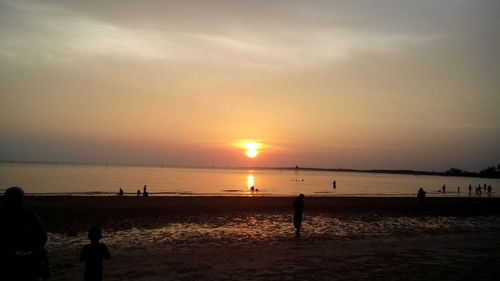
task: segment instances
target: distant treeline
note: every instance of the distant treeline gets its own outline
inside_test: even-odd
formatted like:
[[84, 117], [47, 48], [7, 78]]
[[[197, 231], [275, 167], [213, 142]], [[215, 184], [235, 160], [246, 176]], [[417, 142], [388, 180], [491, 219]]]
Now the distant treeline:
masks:
[[449, 176], [454, 176], [471, 177], [492, 178], [500, 178], [500, 164], [498, 164], [497, 167], [491, 166], [487, 168], [482, 170], [478, 173], [460, 169], [456, 168], [451, 168], [447, 170], [444, 174], [444, 175]]
[[339, 168], [337, 169], [309, 168], [311, 167], [286, 167], [280, 169], [295, 170], [326, 171], [351, 172], [376, 173], [398, 174], [419, 175], [433, 175], [446, 176], [469, 177], [492, 178], [500, 178], [500, 164], [498, 164], [497, 167], [491, 166], [479, 172], [472, 172], [456, 168], [451, 168], [444, 172], [429, 171], [407, 170], [390, 170], [380, 169], [368, 170], [346, 169]]

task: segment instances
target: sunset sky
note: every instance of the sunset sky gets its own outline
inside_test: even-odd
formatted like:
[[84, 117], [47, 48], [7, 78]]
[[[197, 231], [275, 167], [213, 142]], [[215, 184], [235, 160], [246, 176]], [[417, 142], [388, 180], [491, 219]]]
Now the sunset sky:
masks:
[[[128, 163], [203, 166], [302, 166], [331, 168], [444, 170], [450, 167], [478, 170], [500, 162], [500, 1], [206, 1], [0, 1], [0, 160]], [[261, 145], [255, 158], [246, 157], [244, 142], [255, 142]]]

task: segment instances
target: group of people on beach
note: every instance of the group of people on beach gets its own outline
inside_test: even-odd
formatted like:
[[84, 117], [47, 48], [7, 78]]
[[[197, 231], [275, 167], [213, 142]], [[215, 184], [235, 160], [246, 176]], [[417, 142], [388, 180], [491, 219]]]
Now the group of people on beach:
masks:
[[[477, 195], [481, 195], [482, 193], [483, 188], [485, 193], [491, 194], [492, 190], [492, 186], [490, 185], [484, 184], [484, 185], [482, 189], [481, 184], [478, 184], [480, 185], [474, 187], [475, 193]], [[469, 194], [472, 194], [472, 189], [473, 189], [472, 185], [469, 185], [468, 190], [469, 190]]]
[[[147, 185], [144, 185], [142, 195], [144, 197], [148, 197], [149, 195], [148, 191], [147, 190]], [[119, 196], [124, 196], [124, 192], [122, 188], [119, 188], [119, 192], [116, 194]], [[136, 193], [139, 198], [141, 196], [141, 192], [139, 188]]]
[[[48, 253], [45, 247], [47, 240], [47, 233], [41, 220], [35, 212], [24, 208], [24, 191], [19, 187], [10, 187], [5, 191], [3, 200], [5, 204], [1, 213], [0, 212], [2, 227], [0, 234], [0, 280], [11, 281], [36, 281], [45, 280], [50, 276], [48, 260]], [[80, 256], [80, 261], [85, 262], [84, 281], [97, 281], [102, 280], [103, 264], [103, 260], [112, 258], [106, 245], [99, 242], [102, 237], [101, 229], [96, 226], [89, 228], [88, 237], [90, 244], [83, 246]]]
[[[492, 190], [492, 186], [490, 185], [484, 184], [483, 188], [482, 189], [481, 184], [477, 185], [479, 186], [474, 187], [476, 195], [480, 195], [482, 194], [482, 190], [484, 187], [484, 192], [486, 192], [491, 195]], [[425, 199], [426, 195], [426, 193], [422, 187], [420, 187], [417, 193], [417, 199], [419, 206], [424, 206]], [[469, 195], [473, 194], [472, 193], [473, 186], [470, 183], [468, 187]], [[446, 193], [446, 185], [443, 185], [443, 186], [438, 192]], [[460, 186], [458, 186], [457, 189], [457, 193], [460, 193]]]
[[[47, 233], [41, 220], [35, 212], [24, 209], [24, 191], [19, 187], [9, 187], [4, 194], [4, 207], [1, 213], [1, 221], [4, 228], [0, 233], [0, 279], [8, 281], [32, 281], [46, 280], [49, 276], [48, 254], [45, 245], [47, 241]], [[103, 264], [103, 260], [112, 258], [106, 245], [100, 242], [102, 235], [101, 228], [94, 226], [89, 229], [87, 238], [91, 241], [88, 245], [84, 245], [80, 254], [80, 260], [85, 263], [84, 281], [95, 281], [102, 280]], [[293, 223], [296, 230], [296, 235], [300, 236], [302, 222], [304, 203], [304, 195], [300, 194], [293, 202], [292, 206], [294, 210]], [[147, 193], [147, 187], [145, 184], [143, 193]], [[120, 192], [123, 196], [124, 191], [120, 188]]]
[[[483, 190], [484, 190], [485, 193], [491, 194], [492, 192], [492, 186], [490, 185], [484, 184], [482, 187], [480, 183], [479, 185], [474, 187], [475, 194], [477, 195], [481, 195]], [[444, 186], [442, 188], [437, 191], [441, 193], [446, 193], [446, 185], [442, 185]], [[469, 195], [473, 194], [472, 193], [472, 190], [473, 188], [471, 184], [469, 184], [468, 189]], [[457, 193], [460, 193], [460, 186], [457, 186]]]

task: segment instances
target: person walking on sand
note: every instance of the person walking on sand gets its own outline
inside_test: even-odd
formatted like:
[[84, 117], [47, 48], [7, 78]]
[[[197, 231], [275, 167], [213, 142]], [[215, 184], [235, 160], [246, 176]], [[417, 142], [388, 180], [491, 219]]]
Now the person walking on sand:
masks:
[[143, 190], [143, 197], [148, 197], [147, 186], [148, 185], [144, 185]]
[[334, 180], [333, 183], [333, 189], [336, 189], [336, 180]]
[[292, 207], [293, 205], [294, 211], [294, 226], [296, 230], [296, 234], [297, 236], [300, 235], [301, 226], [303, 214], [304, 201], [303, 200], [304, 196], [305, 195], [301, 194], [294, 200]]
[[423, 207], [425, 202], [425, 197], [426, 193], [421, 186], [420, 189], [418, 191], [417, 196], [417, 200], [420, 207]]
[[471, 195], [472, 189], [472, 187], [470, 183], [468, 187], [469, 193], [469, 195]]
[[3, 201], [4, 207], [0, 216], [1, 227], [0, 234], [0, 280], [4, 280], [9, 281], [14, 280], [25, 281], [46, 280], [49, 274], [47, 252], [44, 247], [47, 241], [47, 234], [43, 224], [38, 216], [35, 212], [24, 209], [24, 191], [19, 187], [11, 187], [5, 190]]
[[83, 247], [80, 256], [80, 261], [85, 262], [84, 281], [102, 281], [103, 264], [103, 260], [111, 258], [110, 254], [106, 245], [102, 243], [99, 243], [99, 241], [102, 237], [102, 233], [100, 228], [95, 226], [90, 229], [88, 233], [88, 237], [91, 243]]
[[446, 185], [443, 185], [442, 190], [443, 193], [446, 193]]

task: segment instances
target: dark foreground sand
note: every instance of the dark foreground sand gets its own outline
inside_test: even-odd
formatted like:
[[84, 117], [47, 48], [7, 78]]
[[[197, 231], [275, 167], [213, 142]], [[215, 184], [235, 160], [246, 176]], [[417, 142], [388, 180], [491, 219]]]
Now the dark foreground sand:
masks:
[[[291, 213], [293, 198], [289, 197], [135, 197], [121, 197], [115, 196], [109, 197], [45, 196], [34, 196], [26, 198], [26, 206], [36, 211], [43, 219], [49, 232], [65, 232], [71, 227], [86, 227], [97, 224], [118, 229], [156, 225], [159, 220], [165, 220], [183, 222], [199, 218], [201, 216], [214, 216], [222, 214], [235, 215], [249, 213]], [[425, 208], [419, 208], [415, 198], [403, 197], [310, 197], [305, 199], [305, 213], [313, 214], [318, 213], [331, 213], [346, 214], [358, 212], [404, 215], [448, 215], [461, 216], [495, 214], [500, 214], [500, 198], [490, 197], [455, 198], [439, 197], [426, 198]]]
[[[104, 241], [111, 248], [112, 260], [105, 262], [105, 280], [500, 280], [500, 198], [428, 198], [424, 210], [417, 207], [415, 198], [364, 198], [360, 197], [306, 198], [303, 236], [297, 239], [287, 221], [291, 213], [291, 198], [265, 197], [156, 197], [146, 198], [124, 197], [28, 197], [26, 203], [28, 207], [37, 211], [46, 225], [51, 239], [47, 245], [51, 260], [52, 280], [82, 280], [83, 265], [78, 262], [78, 254], [85, 241], [85, 231], [90, 225], [99, 224], [104, 230]], [[333, 235], [328, 230], [328, 223], [337, 224], [334, 232], [341, 232], [343, 227], [351, 230], [345, 235]], [[72, 237], [65, 235], [71, 228], [80, 233]], [[224, 223], [243, 219], [252, 223]], [[240, 231], [250, 239], [237, 239]], [[366, 226], [379, 229], [365, 231]], [[261, 223], [270, 226], [259, 229]], [[236, 224], [241, 230], [231, 229]], [[402, 228], [391, 224], [404, 224]], [[489, 225], [482, 228], [482, 221]], [[421, 231], [424, 226], [430, 230]]]
[[[401, 238], [403, 237], [348, 240], [305, 241], [299, 240], [291, 241], [255, 243], [182, 244], [159, 248], [152, 248], [147, 251], [126, 251], [122, 249], [111, 249], [113, 258], [105, 263], [105, 280], [493, 280], [500, 280], [500, 241], [498, 233], [467, 234]], [[61, 249], [57, 252], [52, 250], [53, 276], [52, 280], [80, 280], [84, 267], [75, 260], [79, 251], [72, 249]], [[71, 260], [65, 256], [73, 256]]]

